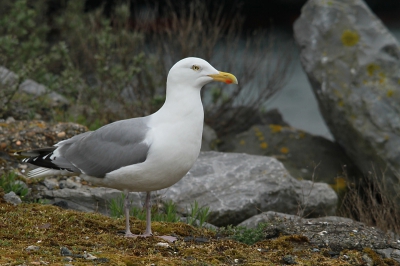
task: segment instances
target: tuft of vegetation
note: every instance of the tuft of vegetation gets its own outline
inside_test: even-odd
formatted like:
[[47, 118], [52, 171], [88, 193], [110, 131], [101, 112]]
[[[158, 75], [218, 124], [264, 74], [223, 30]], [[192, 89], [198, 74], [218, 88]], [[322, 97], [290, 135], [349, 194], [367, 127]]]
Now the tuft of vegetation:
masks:
[[[181, 216], [177, 212], [177, 208], [175, 203], [170, 200], [163, 203], [161, 208], [158, 207], [158, 205], [153, 205], [151, 214], [152, 218], [152, 221], [169, 222], [179, 222]], [[187, 211], [186, 223], [190, 225], [199, 227], [203, 227], [208, 219], [209, 215], [209, 207], [200, 207], [196, 199], [190, 206]], [[110, 213], [111, 217], [118, 218], [125, 216], [124, 215], [123, 207], [125, 195], [126, 194], [122, 193], [119, 197], [110, 200], [109, 205]], [[146, 219], [146, 211], [144, 208], [132, 207], [129, 214], [137, 219], [145, 221]]]
[[347, 190], [342, 200], [341, 205], [338, 211], [338, 215], [351, 218], [351, 219], [362, 222], [370, 226], [375, 226], [388, 233], [393, 232], [400, 236], [400, 206], [396, 203], [396, 199], [390, 196], [389, 189], [386, 185], [384, 172], [378, 173], [373, 167], [368, 176], [357, 182], [351, 181], [345, 172], [344, 174], [347, 186]]
[[23, 200], [25, 199], [29, 192], [29, 189], [21, 183], [18, 179], [18, 175], [14, 172], [8, 172], [3, 174], [0, 178], [0, 186], [4, 191], [4, 193], [8, 193], [12, 191], [17, 195]]
[[222, 228], [218, 229], [218, 233], [223, 235], [227, 235], [229, 237], [237, 241], [248, 245], [252, 245], [256, 243], [265, 239], [265, 234], [264, 230], [268, 225], [268, 223], [259, 223], [256, 228], [249, 228], [241, 226], [236, 226], [238, 227], [230, 226], [232, 225]]
[[[176, 4], [171, 1], [160, 15], [156, 7], [148, 6], [145, 13], [130, 12], [143, 7], [136, 6], [135, 1], [118, 3], [106, 16], [102, 9], [85, 11], [84, 1], [53, 1], [5, 0], [0, 2], [0, 64], [16, 74], [0, 70], [2, 79], [0, 86], [0, 117], [11, 115], [20, 119], [31, 119], [39, 116], [45, 120], [78, 122], [92, 129], [113, 121], [132, 117], [148, 115], [159, 109], [165, 99], [164, 86], [169, 68], [177, 61], [188, 56], [196, 56], [206, 59], [217, 68], [234, 73], [239, 79], [239, 85], [226, 88], [218, 84], [202, 92], [206, 112], [205, 121], [221, 135], [236, 128], [238, 116], [253, 116], [254, 111], [259, 111], [266, 100], [281, 88], [286, 82], [290, 64], [290, 53], [280, 45], [278, 49], [274, 38], [268, 33], [259, 31], [248, 33], [243, 30], [244, 19], [237, 8], [225, 10], [216, 2], [195, 0], [188, 3]], [[27, 95], [20, 92], [21, 84], [28, 78], [47, 87], [47, 93], [56, 92], [68, 100], [70, 104], [58, 104], [46, 97], [46, 93]], [[249, 119], [240, 119], [240, 127], [248, 127]], [[277, 54], [281, 53], [278, 60], [273, 60]], [[53, 11], [51, 4], [57, 6]], [[150, 14], [156, 14], [157, 20]], [[4, 82], [4, 76], [9, 80]]]
[[190, 208], [187, 209], [187, 215], [186, 220], [187, 224], [200, 227], [203, 227], [206, 222], [207, 222], [209, 215], [209, 209], [211, 209], [207, 206], [202, 206], [201, 208], [196, 200], [195, 200], [193, 204], [190, 204]]

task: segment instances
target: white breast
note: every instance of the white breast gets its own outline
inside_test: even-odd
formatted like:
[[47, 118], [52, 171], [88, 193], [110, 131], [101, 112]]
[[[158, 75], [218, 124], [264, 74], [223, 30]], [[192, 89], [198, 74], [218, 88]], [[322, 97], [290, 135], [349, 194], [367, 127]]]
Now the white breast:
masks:
[[110, 173], [109, 172], [99, 185], [111, 187], [122, 190], [127, 189], [130, 191], [152, 191], [162, 189], [171, 186], [177, 182], [190, 170], [200, 153], [204, 114], [200, 98], [196, 101], [186, 106], [181, 106], [180, 110], [168, 110], [166, 105], [156, 113], [151, 116], [148, 125], [151, 128], [146, 137], [146, 141], [150, 146], [149, 152], [146, 161], [142, 163], [130, 166], [123, 167]]

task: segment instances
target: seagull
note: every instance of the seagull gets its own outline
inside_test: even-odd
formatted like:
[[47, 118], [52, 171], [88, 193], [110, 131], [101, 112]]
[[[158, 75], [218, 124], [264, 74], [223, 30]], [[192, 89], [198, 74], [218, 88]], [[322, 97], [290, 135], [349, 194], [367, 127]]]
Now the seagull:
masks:
[[[158, 111], [148, 116], [117, 121], [106, 125], [94, 131], [89, 131], [59, 142], [51, 147], [19, 152], [18, 154], [28, 157], [22, 161], [39, 167], [26, 174], [30, 178], [37, 178], [58, 175], [78, 175], [83, 179], [95, 185], [105, 187], [117, 189], [124, 192], [125, 233], [125, 237], [147, 237], [152, 236], [151, 223], [151, 207], [150, 202], [151, 192], [169, 187], [184, 177], [191, 168], [198, 157], [201, 146], [204, 117], [204, 112], [200, 92], [203, 86], [213, 81], [224, 82], [228, 84], [238, 84], [236, 77], [229, 73], [218, 71], [205, 60], [193, 57], [188, 57], [177, 62], [170, 70], [167, 78], [165, 103]], [[146, 210], [146, 231], [140, 235], [131, 234], [129, 220], [130, 202], [128, 198], [129, 192], [146, 192], [145, 206]], [[173, 236], [162, 236], [165, 240], [176, 241]]]

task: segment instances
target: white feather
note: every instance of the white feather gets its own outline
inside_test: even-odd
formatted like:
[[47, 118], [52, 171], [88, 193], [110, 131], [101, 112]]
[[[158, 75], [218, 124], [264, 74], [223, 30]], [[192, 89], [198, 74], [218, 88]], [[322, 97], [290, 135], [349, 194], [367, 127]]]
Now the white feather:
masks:
[[59, 170], [46, 168], [42, 167], [38, 167], [38, 168], [32, 170], [27, 173], [27, 177], [30, 178], [37, 178], [46, 177], [54, 175], [72, 175], [77, 174], [64, 170]]

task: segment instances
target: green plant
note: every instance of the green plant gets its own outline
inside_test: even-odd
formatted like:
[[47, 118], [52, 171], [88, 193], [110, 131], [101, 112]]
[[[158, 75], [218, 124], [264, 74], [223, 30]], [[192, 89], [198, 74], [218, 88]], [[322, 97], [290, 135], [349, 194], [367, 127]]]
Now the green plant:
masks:
[[[285, 84], [289, 71], [290, 53], [285, 52], [279, 55], [280, 60], [273, 60], [278, 50], [274, 38], [262, 32], [250, 33], [245, 32], [242, 27], [244, 21], [237, 8], [223, 13], [220, 5], [216, 4], [209, 9], [207, 1], [194, 0], [182, 5], [170, 2], [159, 19], [169, 23], [143, 23], [146, 19], [136, 17], [130, 11], [130, 6], [122, 2], [117, 4], [109, 16], [105, 16], [102, 9], [84, 12], [84, 1], [60, 1], [61, 12], [47, 12], [50, 1], [6, 0], [0, 2], [0, 64], [16, 74], [14, 83], [0, 84], [0, 117], [20, 114], [23, 119], [31, 118], [40, 113], [44, 120], [70, 121], [82, 123], [92, 129], [113, 121], [133, 117], [147, 115], [155, 111], [163, 104], [165, 97], [164, 86], [168, 71], [172, 64], [184, 57], [193, 56], [205, 58], [219, 69], [231, 72], [238, 76], [240, 85], [227, 88], [217, 87], [212, 90], [203, 90], [206, 122], [217, 131], [220, 136], [238, 127], [242, 128], [248, 126], [250, 119], [242, 119], [238, 122], [237, 117], [253, 115], [239, 106], [250, 107], [256, 111], [261, 108], [265, 101]], [[27, 77], [44, 85], [48, 89], [47, 93], [56, 92], [66, 97], [71, 104], [55, 108], [52, 102], [44, 100], [46, 95], [24, 96], [18, 92], [19, 86]], [[21, 111], [17, 106], [25, 106]]]
[[[156, 205], [153, 206], [151, 211], [152, 221], [176, 222], [180, 222], [180, 217], [177, 212], [176, 204], [170, 200], [163, 203], [161, 209]], [[198, 201], [194, 201], [194, 203], [190, 204], [190, 207], [187, 211], [188, 215], [186, 218], [187, 223], [194, 226], [203, 227], [209, 216], [209, 207], [199, 207]], [[124, 193], [121, 193], [119, 197], [110, 200], [109, 205], [110, 213], [111, 217], [120, 217], [124, 216], [123, 207], [125, 195]], [[142, 220], [146, 220], [146, 210], [142, 208], [132, 207], [130, 210], [130, 214], [137, 219]]]
[[28, 188], [25, 187], [25, 186], [18, 182], [17, 177], [18, 177], [16, 173], [12, 172], [8, 172], [3, 174], [0, 179], [0, 186], [5, 191], [3, 192], [8, 193], [12, 191], [16, 194], [21, 197], [22, 201], [25, 197], [29, 192]]
[[110, 216], [116, 218], [124, 216], [123, 206], [124, 202], [125, 194], [123, 193], [121, 193], [119, 197], [111, 199], [108, 205], [110, 210]]
[[203, 207], [205, 206], [199, 207], [198, 203], [195, 199], [194, 203], [190, 204], [190, 208], [187, 209], [188, 217], [187, 215], [186, 220], [187, 224], [195, 226], [203, 227], [204, 223], [208, 220], [209, 214], [209, 207]]
[[[171, 201], [163, 202], [163, 207], [159, 209], [156, 205], [152, 207], [151, 215], [152, 217], [152, 221], [177, 222], [180, 220], [180, 216], [177, 213], [176, 209], [176, 205]], [[122, 194], [118, 197], [110, 200], [109, 204], [110, 212], [111, 217], [120, 217], [124, 216], [123, 206], [124, 202], [125, 194], [121, 193]], [[130, 214], [137, 219], [142, 220], [146, 220], [146, 210], [142, 208], [132, 207], [130, 210]]]
[[264, 231], [265, 229], [268, 225], [268, 223], [259, 223], [256, 228], [249, 228], [241, 226], [235, 227], [231, 225], [228, 226], [223, 228], [218, 229], [218, 233], [224, 235], [226, 235], [231, 238], [239, 242], [240, 242], [244, 243], [248, 245], [252, 245], [257, 242], [262, 240], [265, 239], [265, 235]]

